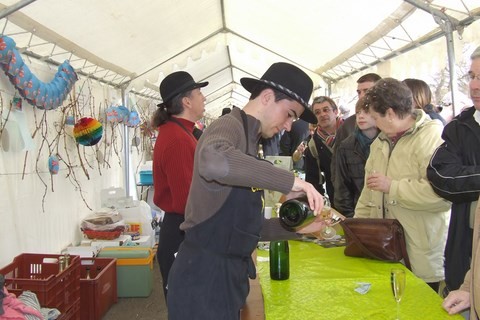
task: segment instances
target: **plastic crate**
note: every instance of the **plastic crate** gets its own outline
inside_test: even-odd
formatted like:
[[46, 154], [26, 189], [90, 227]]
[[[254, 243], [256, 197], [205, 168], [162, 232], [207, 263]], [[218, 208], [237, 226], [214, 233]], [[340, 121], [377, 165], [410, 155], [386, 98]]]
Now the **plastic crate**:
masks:
[[57, 319], [58, 320], [83, 320], [83, 318], [81, 318], [80, 307], [80, 299], [78, 299], [69, 309], [61, 314]]
[[76, 303], [78, 302], [79, 309], [80, 291], [80, 256], [70, 256], [69, 266], [60, 272], [58, 260], [62, 255], [46, 254], [36, 254], [24, 253], [14, 258], [13, 262], [6, 266], [0, 269], [0, 274], [5, 275], [5, 286], [9, 292], [13, 293], [18, 296], [24, 291], [29, 290], [35, 293], [42, 307], [57, 308], [62, 314], [62, 319], [79, 319], [79, 312], [75, 313]]
[[140, 171], [139, 176], [139, 180], [140, 184], [145, 185], [152, 185], [153, 183], [153, 171], [149, 170], [145, 171]]
[[[82, 320], [100, 320], [106, 313], [113, 304], [117, 302], [117, 283], [116, 260], [115, 258], [81, 258], [81, 265], [80, 292], [80, 314]], [[86, 279], [87, 271], [89, 267], [90, 279]]]

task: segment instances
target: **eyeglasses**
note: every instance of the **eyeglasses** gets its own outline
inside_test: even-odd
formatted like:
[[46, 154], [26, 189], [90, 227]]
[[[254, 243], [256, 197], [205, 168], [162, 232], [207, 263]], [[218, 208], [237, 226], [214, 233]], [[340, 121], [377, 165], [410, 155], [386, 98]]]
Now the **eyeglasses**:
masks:
[[480, 74], [475, 74], [472, 72], [470, 72], [466, 74], [465, 77], [466, 80], [472, 81], [476, 79], [476, 80], [480, 80]]

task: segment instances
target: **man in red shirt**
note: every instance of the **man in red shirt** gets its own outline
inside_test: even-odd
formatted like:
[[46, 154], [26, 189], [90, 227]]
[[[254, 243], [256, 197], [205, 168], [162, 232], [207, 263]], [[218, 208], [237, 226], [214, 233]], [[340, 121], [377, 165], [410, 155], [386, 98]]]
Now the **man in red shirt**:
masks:
[[179, 229], [179, 225], [184, 221], [185, 207], [192, 178], [194, 155], [197, 141], [193, 134], [195, 122], [203, 117], [205, 109], [205, 98], [199, 89], [206, 86], [208, 82], [196, 83], [190, 74], [180, 70], [169, 75], [160, 83], [160, 91], [163, 101], [152, 117], [152, 124], [159, 129], [154, 149], [153, 160], [154, 204], [166, 212], [161, 226], [157, 256], [162, 276], [165, 298], [167, 298], [167, 279], [175, 254], [184, 238], [184, 232]]

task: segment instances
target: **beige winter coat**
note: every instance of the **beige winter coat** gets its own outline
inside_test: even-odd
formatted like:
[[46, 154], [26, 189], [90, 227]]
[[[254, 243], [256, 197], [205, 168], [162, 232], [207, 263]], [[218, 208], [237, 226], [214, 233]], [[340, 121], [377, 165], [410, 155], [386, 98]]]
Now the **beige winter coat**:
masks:
[[442, 143], [441, 134], [443, 127], [439, 121], [430, 120], [423, 111], [417, 109], [415, 125], [403, 135], [392, 149], [390, 141], [382, 132], [372, 144], [369, 157], [365, 165], [366, 178], [373, 169], [391, 178], [392, 180], [389, 194], [364, 188], [355, 209], [355, 218], [397, 218], [405, 229], [407, 249], [411, 263], [413, 273], [427, 282], [437, 282], [444, 279], [444, 249], [447, 235], [450, 207], [450, 203], [435, 194], [426, 177], [426, 168], [435, 149]]

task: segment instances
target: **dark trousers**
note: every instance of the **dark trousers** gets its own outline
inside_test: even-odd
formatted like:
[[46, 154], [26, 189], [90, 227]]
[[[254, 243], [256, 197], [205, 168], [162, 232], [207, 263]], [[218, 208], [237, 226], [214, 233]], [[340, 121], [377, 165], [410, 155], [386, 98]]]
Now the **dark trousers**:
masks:
[[427, 281], [427, 285], [428, 285], [437, 293], [439, 293], [439, 290], [440, 282], [434, 282], [428, 283]]
[[162, 276], [165, 299], [167, 300], [168, 283], [167, 281], [170, 269], [175, 258], [174, 255], [178, 250], [181, 243], [184, 239], [184, 232], [179, 227], [184, 220], [184, 215], [173, 213], [165, 213], [160, 229], [159, 241], [157, 254], [157, 258]]

